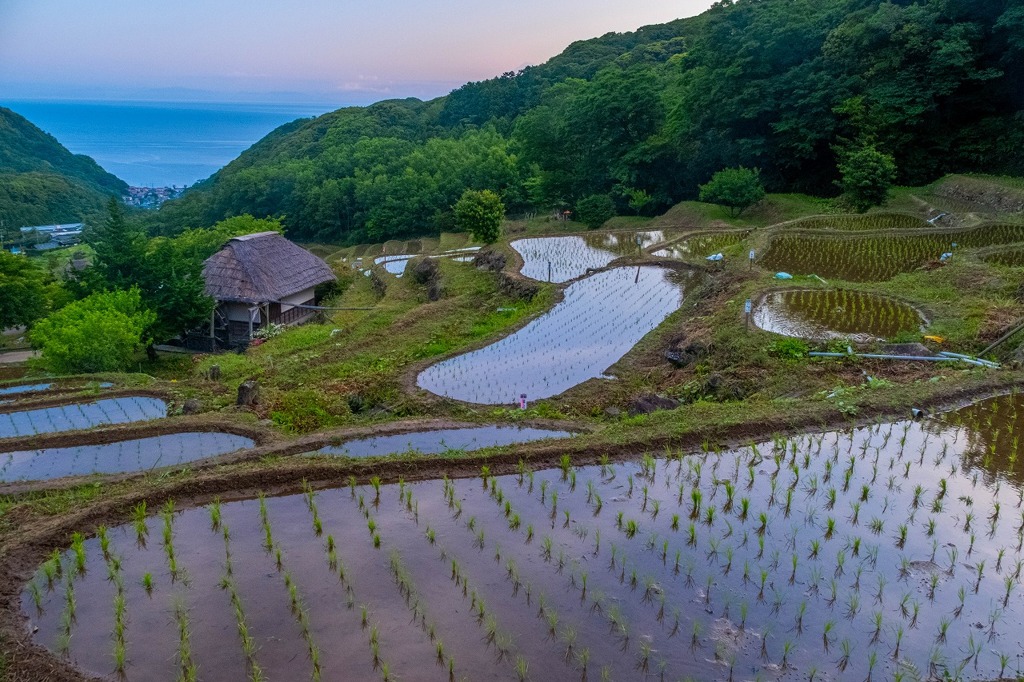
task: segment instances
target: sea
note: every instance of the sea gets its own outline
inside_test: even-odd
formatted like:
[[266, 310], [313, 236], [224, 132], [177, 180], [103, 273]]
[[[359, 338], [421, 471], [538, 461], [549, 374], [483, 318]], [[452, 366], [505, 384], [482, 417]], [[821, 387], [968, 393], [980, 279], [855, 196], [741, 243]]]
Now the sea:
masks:
[[284, 123], [325, 113], [341, 106], [326, 104], [260, 104], [238, 103], [67, 101], [53, 100], [21, 101], [0, 99], [0, 106], [8, 107], [51, 135], [72, 152], [90, 156], [106, 170], [135, 187], [178, 187], [191, 185], [210, 176], [267, 134]]

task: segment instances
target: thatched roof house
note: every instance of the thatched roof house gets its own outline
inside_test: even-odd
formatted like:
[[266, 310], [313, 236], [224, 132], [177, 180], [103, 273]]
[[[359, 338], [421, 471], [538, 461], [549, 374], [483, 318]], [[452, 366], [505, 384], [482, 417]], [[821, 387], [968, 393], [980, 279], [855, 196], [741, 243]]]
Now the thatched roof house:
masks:
[[315, 290], [318, 285], [337, 280], [331, 268], [321, 259], [275, 232], [264, 232], [232, 238], [222, 249], [205, 261], [203, 272], [206, 293], [217, 302], [217, 314], [221, 319], [220, 327], [226, 327], [231, 341], [251, 338], [252, 332], [268, 322], [276, 324], [296, 324], [309, 318], [315, 311], [301, 307], [315, 305]]

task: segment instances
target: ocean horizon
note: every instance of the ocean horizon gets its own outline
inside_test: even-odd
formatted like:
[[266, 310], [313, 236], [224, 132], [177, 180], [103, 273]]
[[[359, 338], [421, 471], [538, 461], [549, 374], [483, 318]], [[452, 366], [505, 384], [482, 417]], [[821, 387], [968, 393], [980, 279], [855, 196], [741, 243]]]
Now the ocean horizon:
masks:
[[73, 153], [88, 155], [106, 170], [133, 186], [148, 187], [186, 186], [207, 178], [279, 126], [299, 118], [307, 118], [326, 113], [344, 105], [316, 104], [178, 102], [144, 101], [20, 100], [0, 100], [0, 105], [11, 109], [54, 137]]

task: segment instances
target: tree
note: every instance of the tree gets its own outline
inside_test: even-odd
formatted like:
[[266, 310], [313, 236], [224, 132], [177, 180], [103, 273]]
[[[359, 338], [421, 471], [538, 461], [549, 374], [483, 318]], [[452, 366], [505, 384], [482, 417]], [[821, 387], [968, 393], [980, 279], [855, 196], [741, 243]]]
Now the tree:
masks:
[[112, 196], [107, 205], [108, 214], [105, 221], [97, 226], [85, 229], [85, 240], [95, 251], [94, 265], [83, 273], [87, 288], [93, 291], [116, 289], [126, 290], [141, 281], [140, 269], [144, 263], [147, 241], [145, 233], [126, 219], [120, 202]]
[[858, 212], [864, 212], [873, 206], [884, 204], [888, 200], [889, 191], [896, 177], [896, 165], [892, 156], [881, 152], [872, 147], [863, 147], [847, 154], [839, 163], [841, 179], [837, 184], [842, 188], [846, 201]]
[[616, 214], [614, 202], [611, 197], [605, 194], [587, 196], [576, 203], [576, 216], [577, 220], [584, 223], [591, 229], [597, 229]]
[[466, 190], [453, 208], [456, 224], [459, 228], [470, 232], [476, 240], [489, 244], [497, 240], [501, 232], [501, 226], [505, 213], [505, 208], [500, 198], [495, 192], [488, 190]]
[[765, 196], [765, 191], [761, 182], [759, 170], [740, 167], [724, 169], [714, 174], [708, 183], [699, 186], [699, 201], [728, 206], [731, 216], [739, 215], [744, 210], [760, 201]]
[[29, 326], [46, 313], [48, 303], [47, 298], [46, 273], [25, 257], [13, 255], [6, 251], [0, 249], [0, 330], [16, 326]]
[[144, 334], [156, 320], [156, 314], [144, 308], [139, 290], [134, 288], [127, 291], [99, 292], [72, 303], [38, 322], [30, 333], [30, 340], [42, 353], [42, 363], [48, 371], [60, 374], [86, 373], [127, 370], [140, 352], [150, 341]]

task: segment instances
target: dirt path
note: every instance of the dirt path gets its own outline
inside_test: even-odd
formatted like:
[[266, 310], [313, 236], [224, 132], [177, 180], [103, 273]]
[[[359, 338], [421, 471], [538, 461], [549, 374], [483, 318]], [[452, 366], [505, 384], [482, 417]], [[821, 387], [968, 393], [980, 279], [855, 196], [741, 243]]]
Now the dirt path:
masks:
[[39, 356], [39, 352], [31, 350], [21, 350], [9, 352], [0, 353], [0, 365], [5, 364], [17, 364], [24, 363], [31, 359]]

